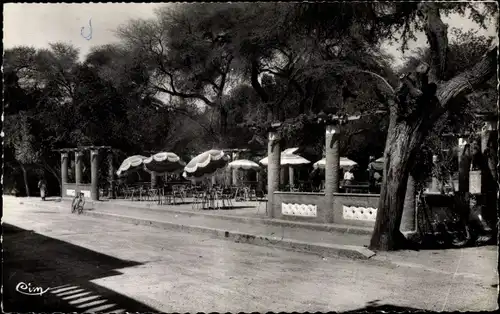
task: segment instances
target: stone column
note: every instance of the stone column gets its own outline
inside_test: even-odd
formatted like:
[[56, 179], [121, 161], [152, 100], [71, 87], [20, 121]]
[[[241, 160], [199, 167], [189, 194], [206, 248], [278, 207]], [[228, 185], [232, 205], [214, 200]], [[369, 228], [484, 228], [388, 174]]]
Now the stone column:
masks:
[[339, 136], [340, 130], [338, 125], [327, 125], [325, 135], [325, 145], [326, 149], [325, 152], [326, 156], [325, 165], [325, 195], [326, 201], [328, 208], [328, 216], [327, 218], [328, 222], [333, 222], [333, 207], [334, 193], [338, 193], [339, 189], [339, 170], [340, 166], [339, 147]]
[[232, 183], [233, 186], [237, 186], [238, 184], [238, 169], [235, 169], [233, 168], [231, 173]]
[[92, 150], [90, 151], [91, 163], [91, 199], [95, 201], [100, 199], [99, 198], [98, 176], [99, 159], [98, 161], [99, 155], [99, 154], [98, 150]]
[[66, 185], [68, 182], [68, 168], [69, 156], [67, 152], [62, 152], [61, 155], [61, 197], [65, 196]]
[[[430, 191], [433, 192], [439, 192], [439, 180], [435, 175], [433, 171], [432, 178], [431, 188]], [[433, 167], [434, 169], [437, 167], [438, 157], [437, 155], [433, 155], [432, 159], [433, 163]]]
[[279, 181], [281, 186], [284, 186], [286, 183], [285, 178], [286, 180], [285, 172], [286, 174], [286, 167], [288, 166], [280, 166], [280, 181]]
[[108, 156], [107, 154], [108, 160], [108, 174], [109, 186], [110, 188], [108, 192], [108, 198], [112, 199], [116, 199], [115, 187], [115, 183], [114, 178], [115, 174], [113, 162], [113, 156], [112, 152], [108, 152]]
[[289, 185], [291, 189], [294, 187], [294, 170], [293, 166], [289, 166]]
[[[238, 174], [238, 169], [233, 168], [231, 174], [231, 176], [232, 182], [231, 182], [233, 186], [237, 186], [239, 182]], [[239, 157], [237, 153], [233, 153], [232, 156], [233, 161], [238, 159], [238, 157]]]
[[83, 152], [79, 151], [76, 151], [75, 154], [75, 182], [77, 186], [82, 183], [82, 162]]
[[463, 138], [459, 138], [458, 141], [458, 173], [459, 171], [458, 178], [458, 189], [460, 193], [469, 193], [469, 180], [470, 164], [469, 166], [470, 158], [470, 151], [468, 156], [464, 156], [464, 151], [466, 144], [467, 146], [467, 141]]
[[416, 209], [416, 195], [415, 182], [413, 176], [410, 174], [408, 178], [407, 186], [402, 217], [400, 228], [400, 232], [416, 232], [417, 228]]
[[274, 206], [274, 192], [279, 190], [280, 176], [280, 160], [281, 155], [279, 134], [275, 131], [270, 131], [268, 137], [268, 210], [268, 214], [270, 218], [274, 218], [273, 204]]

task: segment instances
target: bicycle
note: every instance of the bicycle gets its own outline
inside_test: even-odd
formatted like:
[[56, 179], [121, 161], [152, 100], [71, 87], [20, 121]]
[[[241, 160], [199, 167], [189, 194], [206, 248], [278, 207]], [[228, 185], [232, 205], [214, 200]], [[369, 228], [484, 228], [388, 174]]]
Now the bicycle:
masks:
[[83, 193], [78, 193], [74, 198], [72, 202], [71, 212], [73, 213], [78, 212], [76, 213], [81, 214], [83, 211], [85, 202]]

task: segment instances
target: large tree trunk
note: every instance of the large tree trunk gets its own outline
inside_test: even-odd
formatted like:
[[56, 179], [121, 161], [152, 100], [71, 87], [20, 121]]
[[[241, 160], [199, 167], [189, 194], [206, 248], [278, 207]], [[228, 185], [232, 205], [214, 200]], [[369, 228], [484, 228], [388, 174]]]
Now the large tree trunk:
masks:
[[384, 175], [374, 232], [371, 239], [370, 248], [377, 250], [392, 250], [400, 248], [406, 240], [399, 230], [401, 221], [410, 164], [414, 153], [422, 143], [427, 133], [433, 126], [438, 118], [447, 110], [453, 99], [462, 95], [476, 86], [486, 81], [495, 73], [497, 53], [497, 46], [491, 47], [480, 61], [471, 68], [447, 81], [442, 81], [446, 67], [447, 49], [448, 44], [446, 26], [440, 19], [439, 4], [430, 2], [420, 3], [421, 12], [425, 17], [425, 32], [430, 45], [431, 59], [431, 66], [424, 64], [417, 68], [416, 72], [402, 78], [402, 83], [389, 99], [390, 117], [390, 122], [384, 155], [385, 159]]
[[381, 250], [394, 250], [399, 248], [405, 244], [404, 237], [400, 231], [400, 227], [403, 211], [409, 173], [409, 167], [414, 149], [420, 145], [426, 132], [419, 127], [420, 123], [415, 123], [411, 125], [404, 121], [396, 122], [393, 117], [390, 123], [384, 156], [385, 161], [382, 188], [379, 201], [377, 217], [370, 245], [370, 249]]
[[22, 164], [20, 164], [21, 169], [23, 173], [23, 177], [25, 188], [26, 194], [28, 197], [31, 196], [29, 185], [28, 178], [27, 170], [25, 166]]

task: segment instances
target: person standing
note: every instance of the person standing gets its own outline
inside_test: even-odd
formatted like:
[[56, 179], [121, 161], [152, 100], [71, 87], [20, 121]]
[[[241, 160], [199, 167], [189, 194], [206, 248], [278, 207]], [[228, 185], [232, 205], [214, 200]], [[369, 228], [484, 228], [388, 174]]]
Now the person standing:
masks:
[[348, 169], [344, 174], [344, 185], [351, 185], [353, 182], [355, 178], [353, 173], [352, 170], [353, 169]]
[[47, 188], [47, 184], [45, 179], [43, 178], [45, 177], [41, 177], [38, 183], [38, 188], [40, 189], [40, 193], [42, 201], [45, 201]]

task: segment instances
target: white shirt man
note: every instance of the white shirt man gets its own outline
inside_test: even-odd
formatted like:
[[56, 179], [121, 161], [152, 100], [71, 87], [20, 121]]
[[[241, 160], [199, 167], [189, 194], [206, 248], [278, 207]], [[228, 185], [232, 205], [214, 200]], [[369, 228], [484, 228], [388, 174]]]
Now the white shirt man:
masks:
[[350, 171], [352, 170], [347, 170], [349, 171], [346, 171], [344, 175], [344, 179], [346, 182], [350, 182], [350, 181], [354, 180], [354, 174]]

